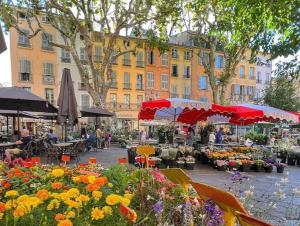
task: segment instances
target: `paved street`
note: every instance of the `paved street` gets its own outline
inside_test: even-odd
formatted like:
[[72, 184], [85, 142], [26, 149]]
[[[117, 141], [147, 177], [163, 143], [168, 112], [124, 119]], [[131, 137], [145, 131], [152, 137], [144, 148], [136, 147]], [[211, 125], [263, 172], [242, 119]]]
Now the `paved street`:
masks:
[[[277, 202], [277, 206], [276, 209], [268, 210], [267, 216], [274, 217], [278, 220], [278, 216], [282, 215], [289, 219], [288, 222], [282, 223], [274, 223], [274, 225], [298, 225], [299, 223], [298, 219], [300, 218], [299, 211], [300, 198], [294, 198], [291, 192], [293, 188], [300, 188], [300, 167], [296, 166], [288, 167], [285, 170], [289, 172], [289, 183], [282, 183], [284, 180], [284, 174], [280, 174], [276, 173], [276, 169], [271, 173], [258, 173], [254, 172], [246, 173], [241, 174], [249, 178], [241, 187], [240, 190], [248, 190], [250, 185], [255, 187], [253, 207], [260, 206], [267, 206], [271, 202]], [[206, 165], [198, 164], [197, 165], [194, 170], [187, 170], [186, 173], [195, 181], [209, 184], [221, 188], [227, 188], [233, 185], [231, 181], [232, 173], [227, 172], [218, 171]], [[102, 164], [105, 168], [117, 163], [118, 158], [127, 157], [127, 150], [114, 146], [107, 150], [96, 151], [84, 153], [81, 156], [80, 162], [87, 162], [90, 157], [96, 157], [98, 163]], [[279, 202], [274, 193], [276, 190], [275, 184], [280, 182], [285, 185], [283, 188], [286, 198]], [[291, 206], [296, 207], [296, 212], [293, 212]], [[262, 208], [266, 210], [271, 208]], [[294, 223], [296, 219], [297, 223]]]

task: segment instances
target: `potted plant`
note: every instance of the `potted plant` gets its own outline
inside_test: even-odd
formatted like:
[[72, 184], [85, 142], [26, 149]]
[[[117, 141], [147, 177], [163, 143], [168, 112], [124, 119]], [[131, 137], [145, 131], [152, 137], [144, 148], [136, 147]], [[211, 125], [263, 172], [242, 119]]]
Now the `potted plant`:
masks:
[[230, 160], [228, 163], [228, 167], [230, 171], [234, 169], [239, 169], [240, 165], [241, 167], [241, 162], [238, 160]]
[[191, 170], [193, 170], [195, 165], [195, 158], [191, 157], [193, 156], [187, 156], [189, 157], [185, 157], [186, 165], [186, 169]]
[[255, 173], [256, 172], [263, 172], [264, 170], [264, 164], [266, 163], [262, 160], [255, 160], [253, 165]]
[[240, 167], [240, 171], [243, 172], [248, 172], [250, 171], [253, 164], [253, 161], [249, 160], [241, 160], [242, 165]]
[[285, 166], [286, 168], [286, 164], [280, 162], [276, 162], [278, 163], [275, 163], [275, 165], [277, 169], [277, 173], [283, 173], [284, 171]]
[[178, 150], [175, 148], [170, 148], [168, 154], [168, 155], [169, 156], [165, 157], [164, 161], [165, 159], [165, 165], [169, 167], [169, 168], [173, 168], [175, 164], [175, 160], [177, 155]]
[[185, 158], [183, 157], [179, 157], [181, 158], [177, 158], [179, 159], [176, 161], [178, 169], [179, 168], [184, 169], [185, 167]]
[[224, 160], [216, 160], [215, 162], [216, 168], [220, 171], [226, 171], [228, 166], [228, 162]]
[[264, 165], [265, 172], [267, 173], [271, 173], [273, 170], [273, 164], [271, 163], [267, 163], [267, 161]]
[[287, 164], [293, 166], [296, 164], [296, 155], [294, 151], [289, 151], [288, 153], [287, 160]]

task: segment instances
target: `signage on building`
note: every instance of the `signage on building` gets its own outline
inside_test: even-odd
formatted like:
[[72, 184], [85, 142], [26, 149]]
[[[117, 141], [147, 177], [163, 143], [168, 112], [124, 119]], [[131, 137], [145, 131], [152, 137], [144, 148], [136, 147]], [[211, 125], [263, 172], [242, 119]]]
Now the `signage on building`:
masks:
[[126, 112], [120, 111], [122, 112], [115, 112], [116, 116], [116, 118], [121, 119], [136, 119], [137, 121], [138, 117], [138, 112]]

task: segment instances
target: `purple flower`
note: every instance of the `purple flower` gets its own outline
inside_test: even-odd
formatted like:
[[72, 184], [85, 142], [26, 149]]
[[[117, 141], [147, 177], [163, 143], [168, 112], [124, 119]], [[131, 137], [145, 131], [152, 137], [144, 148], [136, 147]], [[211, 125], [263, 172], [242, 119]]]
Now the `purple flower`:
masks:
[[205, 203], [205, 209], [207, 216], [207, 226], [220, 226], [224, 225], [224, 221], [223, 216], [224, 214], [222, 210], [211, 200], [207, 200]]
[[163, 207], [163, 202], [160, 200], [156, 202], [152, 207], [155, 213], [161, 213], [163, 211], [164, 205]]

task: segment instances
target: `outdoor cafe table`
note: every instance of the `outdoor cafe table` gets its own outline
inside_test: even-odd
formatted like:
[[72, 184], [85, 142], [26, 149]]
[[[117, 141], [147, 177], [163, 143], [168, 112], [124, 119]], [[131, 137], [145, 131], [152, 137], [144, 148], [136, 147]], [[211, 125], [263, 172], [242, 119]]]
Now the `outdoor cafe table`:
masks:
[[78, 139], [74, 140], [68, 141], [69, 143], [76, 144], [74, 143], [85, 141], [85, 139]]
[[1, 159], [3, 159], [4, 153], [5, 150], [3, 150], [9, 147], [12, 147], [16, 145], [16, 143], [8, 142], [4, 142], [6, 143], [0, 143], [0, 153]]
[[59, 143], [53, 144], [54, 147], [65, 148], [66, 148], [72, 145], [74, 143], [68, 142], [64, 143]]

